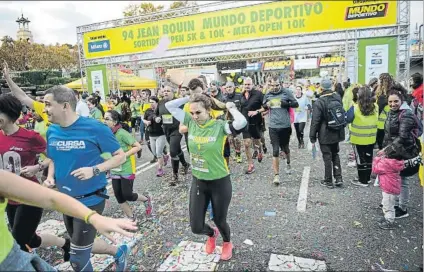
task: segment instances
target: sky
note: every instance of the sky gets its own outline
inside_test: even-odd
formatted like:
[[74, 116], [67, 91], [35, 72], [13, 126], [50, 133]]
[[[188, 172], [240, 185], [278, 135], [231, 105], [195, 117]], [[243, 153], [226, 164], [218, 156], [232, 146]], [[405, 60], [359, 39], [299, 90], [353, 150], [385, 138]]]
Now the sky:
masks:
[[[76, 44], [76, 27], [87, 24], [116, 19], [122, 18], [122, 12], [127, 5], [131, 3], [139, 3], [142, 1], [0, 1], [0, 37], [7, 35], [16, 38], [17, 25], [16, 20], [22, 13], [31, 21], [30, 26], [35, 42], [39, 43], [50, 44], [63, 43]], [[423, 1], [411, 1], [411, 28], [415, 30], [415, 24], [419, 25], [423, 23]], [[174, 1], [155, 1], [156, 4], [160, 4], [167, 7]], [[218, 1], [202, 1], [204, 4]]]

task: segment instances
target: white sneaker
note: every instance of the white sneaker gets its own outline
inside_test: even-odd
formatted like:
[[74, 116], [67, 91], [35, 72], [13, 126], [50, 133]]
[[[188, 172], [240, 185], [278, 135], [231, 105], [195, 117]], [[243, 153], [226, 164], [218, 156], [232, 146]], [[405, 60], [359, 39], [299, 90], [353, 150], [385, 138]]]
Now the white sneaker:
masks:
[[290, 164], [286, 164], [286, 171], [285, 169], [286, 174], [290, 175], [291, 173], [291, 165]]
[[273, 182], [275, 185], [279, 185], [280, 184], [280, 180], [279, 175], [275, 175], [273, 181]]

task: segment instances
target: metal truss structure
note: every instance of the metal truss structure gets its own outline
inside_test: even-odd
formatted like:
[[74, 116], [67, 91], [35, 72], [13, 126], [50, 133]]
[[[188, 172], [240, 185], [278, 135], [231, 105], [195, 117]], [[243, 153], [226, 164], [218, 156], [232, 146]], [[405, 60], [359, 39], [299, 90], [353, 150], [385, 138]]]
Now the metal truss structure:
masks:
[[210, 45], [187, 47], [168, 50], [164, 55], [159, 58], [150, 52], [142, 52], [134, 54], [122, 55], [92, 59], [84, 59], [83, 34], [87, 32], [132, 24], [172, 18], [207, 12], [239, 7], [261, 3], [238, 1], [224, 1], [217, 3], [154, 13], [141, 16], [131, 17], [88, 25], [77, 28], [77, 42], [79, 50], [81, 73], [89, 66], [104, 64], [111, 68], [121, 65], [128, 67], [135, 71], [141, 69], [163, 67], [172, 68], [196, 65], [210, 65], [219, 62], [224, 62], [240, 60], [262, 60], [307, 54], [298, 52], [315, 49], [320, 51], [312, 54], [324, 54], [330, 52], [329, 48], [336, 46], [345, 46], [345, 51], [340, 53], [345, 56], [346, 60], [344, 67], [345, 75], [350, 77], [352, 82], [356, 82], [356, 73], [358, 66], [358, 57], [357, 48], [358, 40], [365, 38], [390, 37], [397, 38], [397, 81], [406, 81], [409, 77], [409, 44], [410, 4], [408, 0], [398, 1], [397, 24], [375, 28], [367, 28], [344, 30], [331, 30], [320, 32], [283, 36], [270, 37], [258, 39], [219, 43]]

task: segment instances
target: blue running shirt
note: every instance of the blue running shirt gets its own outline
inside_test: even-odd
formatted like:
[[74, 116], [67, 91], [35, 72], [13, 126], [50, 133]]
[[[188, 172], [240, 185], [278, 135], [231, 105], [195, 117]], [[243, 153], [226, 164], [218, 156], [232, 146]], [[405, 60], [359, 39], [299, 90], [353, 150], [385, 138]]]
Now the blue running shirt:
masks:
[[[54, 124], [50, 125], [47, 132], [47, 157], [53, 160], [55, 169], [55, 177], [56, 185], [59, 191], [73, 197], [85, 195], [96, 191], [107, 186], [107, 181], [105, 173], [101, 173], [99, 176], [95, 176], [88, 180], [81, 180], [71, 175], [71, 172], [82, 167], [92, 167], [104, 162], [100, 155], [106, 152], [113, 153], [119, 150], [120, 146], [110, 128], [96, 120], [85, 117], [79, 117], [70, 127], [64, 127]], [[97, 204], [105, 199], [94, 195], [78, 200], [83, 204], [87, 206], [92, 206]]]

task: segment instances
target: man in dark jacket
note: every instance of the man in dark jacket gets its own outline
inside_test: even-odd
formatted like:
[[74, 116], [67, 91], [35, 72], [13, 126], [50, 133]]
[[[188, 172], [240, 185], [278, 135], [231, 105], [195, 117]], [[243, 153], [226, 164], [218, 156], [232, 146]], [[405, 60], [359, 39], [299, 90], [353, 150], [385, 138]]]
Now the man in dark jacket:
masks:
[[327, 121], [328, 105], [330, 100], [334, 99], [338, 100], [342, 103], [341, 98], [338, 94], [332, 91], [332, 82], [328, 79], [324, 79], [321, 83], [322, 92], [319, 99], [317, 99], [313, 106], [312, 118], [310, 128], [310, 140], [313, 145], [315, 145], [317, 140], [318, 139], [323, 157], [325, 170], [325, 178], [321, 181], [321, 185], [331, 188], [333, 188], [332, 176], [334, 176], [336, 186], [341, 186], [343, 183], [339, 154], [339, 142], [345, 141], [345, 134], [344, 127], [338, 130], [328, 128]]

